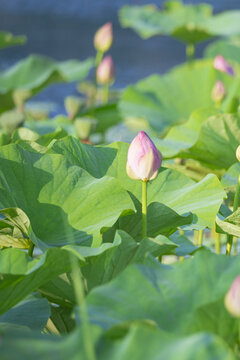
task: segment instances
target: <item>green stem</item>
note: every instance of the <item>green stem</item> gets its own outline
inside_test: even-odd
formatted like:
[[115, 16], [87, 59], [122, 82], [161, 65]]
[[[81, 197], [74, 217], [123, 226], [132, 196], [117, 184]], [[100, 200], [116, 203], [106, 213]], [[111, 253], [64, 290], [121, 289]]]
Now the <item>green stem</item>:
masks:
[[80, 270], [78, 263], [78, 261], [75, 256], [71, 256], [72, 268], [72, 277], [73, 285], [75, 293], [76, 302], [78, 306], [79, 315], [81, 320], [83, 333], [83, 345], [85, 348], [86, 355], [86, 359], [91, 360], [96, 360], [96, 357], [93, 343], [92, 342], [91, 331], [90, 329], [88, 316], [86, 304], [85, 300], [84, 289], [83, 283]]
[[186, 57], [189, 64], [191, 64], [193, 62], [195, 53], [195, 45], [191, 43], [188, 43], [186, 46]]
[[184, 234], [184, 230], [180, 229], [179, 230], [179, 235], [183, 236]]
[[221, 252], [221, 246], [220, 239], [220, 235], [219, 233], [215, 233], [215, 249], [217, 254], [220, 254]]
[[232, 244], [233, 240], [233, 236], [228, 234], [227, 237], [226, 253], [227, 256], [230, 256], [231, 252]]
[[240, 347], [240, 319], [238, 319], [238, 343]]
[[102, 88], [102, 103], [104, 104], [108, 103], [109, 97], [109, 84], [105, 84]]
[[31, 257], [33, 257], [33, 252], [35, 245], [34, 246], [33, 242], [31, 242], [28, 250], [28, 255]]
[[194, 245], [197, 246], [198, 244], [198, 231], [196, 230], [194, 230]]
[[147, 235], [147, 180], [143, 180], [142, 183], [142, 238], [144, 239]]
[[237, 254], [237, 244], [238, 246], [237, 238], [235, 235], [233, 238], [233, 255], [236, 256]]
[[101, 51], [97, 51], [95, 61], [95, 67], [97, 68], [101, 61], [103, 57], [104, 53]]
[[200, 230], [198, 236], [198, 245], [201, 246], [202, 246], [203, 240], [203, 230]]
[[[239, 174], [238, 180], [237, 187], [236, 185], [236, 190], [234, 198], [233, 211], [234, 212], [238, 209], [240, 194], [240, 176]], [[227, 240], [226, 255], [230, 256], [233, 240], [233, 235], [227, 235]]]

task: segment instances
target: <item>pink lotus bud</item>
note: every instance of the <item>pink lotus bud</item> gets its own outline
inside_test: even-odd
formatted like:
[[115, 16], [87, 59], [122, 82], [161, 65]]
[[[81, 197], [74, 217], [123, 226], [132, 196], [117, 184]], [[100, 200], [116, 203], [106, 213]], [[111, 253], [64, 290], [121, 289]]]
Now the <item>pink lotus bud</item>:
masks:
[[113, 82], [114, 80], [115, 73], [115, 69], [113, 61], [111, 56], [109, 55], [105, 57], [104, 58], [99, 65], [96, 72], [96, 78], [98, 83], [102, 85], [108, 84]]
[[234, 317], [240, 318], [240, 274], [234, 281], [231, 286], [225, 297], [225, 306], [229, 313]]
[[236, 157], [239, 162], [240, 162], [240, 145], [239, 145], [236, 150]]
[[211, 93], [211, 97], [214, 102], [221, 102], [224, 98], [226, 95], [225, 87], [224, 86], [223, 82], [219, 80], [219, 81], [216, 82], [213, 88]]
[[126, 170], [129, 177], [136, 180], [152, 180], [156, 178], [158, 174], [158, 170], [161, 165], [162, 159], [162, 155], [157, 149], [152, 141], [147, 134], [143, 131], [142, 131], [134, 138], [129, 147], [127, 159], [127, 163]]
[[100, 28], [98, 30], [95, 34], [94, 39], [94, 45], [97, 51], [105, 52], [108, 51], [112, 44], [113, 39], [112, 24], [113, 23], [108, 22]]
[[225, 73], [227, 73], [232, 76], [234, 76], [234, 71], [232, 67], [230, 65], [225, 59], [222, 55], [217, 55], [214, 60], [214, 62], [213, 64], [215, 69]]

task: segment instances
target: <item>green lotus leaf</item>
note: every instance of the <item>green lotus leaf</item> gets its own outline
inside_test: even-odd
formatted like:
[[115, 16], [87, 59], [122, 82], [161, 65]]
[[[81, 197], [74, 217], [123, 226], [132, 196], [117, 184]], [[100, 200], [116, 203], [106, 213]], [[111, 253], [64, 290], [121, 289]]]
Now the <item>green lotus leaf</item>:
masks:
[[[91, 326], [91, 337], [92, 343], [95, 349], [96, 355], [99, 360], [143, 360], [150, 359], [167, 360], [172, 360], [176, 359], [176, 352], [179, 360], [190, 360], [194, 359], [199, 360], [211, 360], [214, 358], [220, 360], [235, 360], [236, 358], [233, 352], [222, 339], [212, 334], [202, 332], [194, 335], [178, 337], [155, 328], [147, 323], [136, 322], [132, 324], [121, 336], [116, 339], [100, 329], [96, 327]], [[72, 334], [62, 337], [58, 337], [39, 335], [33, 332], [5, 330], [2, 335], [1, 356], [2, 360], [7, 360], [10, 358], [13, 360], [31, 360], [33, 356], [37, 359], [43, 358], [46, 360], [62, 360], [66, 359], [73, 360], [85, 360], [88, 356], [85, 349], [83, 331], [78, 328]]]
[[235, 96], [238, 96], [240, 88], [240, 82], [238, 77], [233, 78], [227, 74], [221, 73], [213, 68], [212, 60], [199, 60], [190, 66], [186, 64], [178, 66], [165, 75], [153, 75], [140, 81], [135, 85], [128, 86], [123, 93], [119, 104], [119, 108], [123, 116], [129, 116], [145, 118], [149, 123], [151, 127], [161, 135], [166, 134], [167, 130], [172, 126], [186, 122], [193, 111], [202, 108], [211, 108], [215, 106], [211, 98], [211, 93], [216, 81], [221, 79], [226, 89], [226, 97], [222, 103], [221, 110], [228, 111]]
[[1, 105], [0, 110], [5, 110], [13, 107], [14, 105], [12, 95], [14, 90], [19, 89], [31, 91], [31, 96], [33, 96], [40, 91], [51, 84], [55, 83], [79, 81], [85, 78], [88, 74], [93, 65], [93, 61], [91, 58], [81, 62], [76, 60], [70, 60], [62, 62], [57, 62], [42, 56], [32, 55], [23, 60], [22, 60], [12, 67], [0, 73], [0, 99]]
[[12, 46], [19, 45], [23, 45], [26, 41], [26, 37], [21, 35], [22, 36], [15, 36], [12, 34], [8, 32], [0, 31], [0, 49], [1, 49]]
[[240, 61], [240, 43], [239, 38], [234, 38], [236, 39], [219, 40], [212, 43], [207, 46], [204, 52], [204, 56], [207, 58], [213, 58], [218, 55], [221, 54], [228, 61], [236, 62], [239, 63]]
[[[120, 184], [118, 180], [108, 176], [97, 179], [91, 176], [84, 170], [78, 166], [72, 166], [68, 160], [59, 154], [43, 154], [30, 152], [15, 144], [11, 144], [0, 149], [1, 166], [0, 173], [0, 208], [19, 207], [28, 217], [31, 224], [31, 229], [35, 236], [30, 235], [31, 240], [44, 250], [48, 246], [57, 246], [69, 244], [91, 244], [93, 239], [93, 245], [101, 243], [100, 232], [102, 228], [112, 226], [121, 214], [134, 210], [134, 205], [129, 195]], [[116, 154], [117, 150], [112, 150]]]
[[1, 315], [10, 309], [23, 299], [41, 286], [57, 276], [71, 270], [71, 264], [69, 254], [66, 250], [56, 249], [48, 249], [47, 252], [38, 258], [32, 259], [26, 253], [19, 249], [5, 249], [0, 252], [0, 263], [1, 283], [0, 294], [1, 298], [0, 311]]
[[130, 27], [140, 35], [144, 39], [157, 35], [167, 35], [172, 36], [186, 43], [190, 43], [194, 44], [198, 42], [206, 40], [214, 36], [223, 36], [240, 35], [239, 15], [239, 11], [227, 11], [216, 15], [212, 15], [212, 8], [209, 4], [185, 5], [180, 1], [167, 1], [162, 10], [152, 5], [138, 6], [125, 6], [121, 9], [119, 14], [120, 22], [123, 27]]
[[227, 342], [232, 345], [236, 342], [238, 321], [229, 315], [224, 306], [224, 297], [232, 282], [239, 273], [238, 257], [230, 258], [213, 254], [207, 251], [200, 251], [193, 258], [168, 266], [157, 263], [151, 266], [141, 265], [133, 265], [129, 267], [113, 281], [92, 290], [87, 297], [88, 310], [91, 322], [99, 325], [104, 328], [110, 328], [127, 321], [146, 320], [151, 321], [156, 324], [159, 328], [172, 334], [183, 335], [206, 331], [220, 336]]
[[8, 311], [1, 316], [0, 317], [0, 327], [3, 325], [9, 325], [7, 324], [26, 326], [32, 330], [38, 330], [39, 332], [44, 329], [50, 316], [50, 308], [47, 300], [43, 298], [36, 294], [28, 297], [24, 300], [20, 302], [13, 308]]
[[[201, 181], [197, 183], [176, 171], [168, 169], [161, 168], [157, 179], [150, 183], [148, 187], [148, 204], [155, 202], [161, 203], [175, 211], [179, 215], [184, 215], [190, 212], [194, 214], [194, 226], [197, 228], [213, 226], [217, 212], [225, 195], [223, 188], [215, 175], [208, 175]], [[134, 181], [128, 177], [125, 170], [127, 157], [128, 144], [124, 143], [116, 143], [106, 146], [93, 147], [82, 143], [73, 138], [69, 137], [58, 141], [52, 146], [51, 151], [64, 155], [72, 165], [77, 165], [83, 168], [93, 176], [99, 178], [107, 175], [118, 179], [124, 188], [131, 193], [132, 198], [141, 203], [141, 181]]]

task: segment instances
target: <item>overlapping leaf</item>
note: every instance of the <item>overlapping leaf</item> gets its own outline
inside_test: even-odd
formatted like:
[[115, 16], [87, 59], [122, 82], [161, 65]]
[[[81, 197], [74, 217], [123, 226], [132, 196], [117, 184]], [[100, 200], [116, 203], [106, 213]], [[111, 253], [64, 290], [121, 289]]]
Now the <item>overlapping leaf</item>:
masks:
[[142, 80], [133, 86], [128, 86], [124, 92], [120, 100], [119, 107], [124, 116], [132, 116], [145, 118], [153, 128], [160, 134], [164, 134], [172, 126], [181, 123], [186, 122], [192, 112], [200, 108], [215, 107], [211, 97], [211, 92], [217, 80], [222, 80], [226, 88], [227, 95], [222, 104], [222, 109], [227, 110], [230, 106], [232, 99], [239, 93], [240, 85], [239, 78], [233, 78], [227, 74], [223, 74], [214, 69], [212, 61], [208, 60], [196, 61], [192, 66], [184, 65], [179, 66], [163, 76], [154, 75]]

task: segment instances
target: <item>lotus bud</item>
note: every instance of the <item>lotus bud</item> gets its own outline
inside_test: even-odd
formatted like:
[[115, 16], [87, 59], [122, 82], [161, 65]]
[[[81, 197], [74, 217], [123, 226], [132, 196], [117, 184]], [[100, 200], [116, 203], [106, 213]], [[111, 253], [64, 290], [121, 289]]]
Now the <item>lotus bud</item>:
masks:
[[89, 118], [85, 117], [87, 118], [76, 118], [75, 123], [75, 129], [78, 137], [82, 140], [86, 142], [93, 131], [95, 131], [95, 130], [97, 126], [97, 120], [93, 118]]
[[31, 92], [29, 90], [21, 89], [16, 89], [13, 93], [13, 100], [15, 105], [21, 113], [22, 112], [23, 112], [24, 103], [31, 97]]
[[115, 72], [114, 64], [111, 56], [109, 55], [105, 57], [104, 58], [99, 65], [96, 72], [96, 77], [98, 84], [104, 85], [109, 84], [114, 82]]
[[234, 281], [231, 286], [225, 297], [224, 304], [225, 302], [225, 306], [228, 312], [234, 317], [240, 318], [240, 274]]
[[161, 165], [162, 160], [162, 156], [160, 152], [159, 152], [154, 144], [147, 134], [143, 131], [142, 131], [134, 138], [129, 147], [127, 159], [127, 163], [126, 170], [129, 177], [136, 180], [140, 180], [140, 179], [145, 181], [152, 180], [156, 178], [158, 174], [158, 170]]
[[236, 150], [236, 157], [239, 162], [240, 162], [240, 145], [239, 145]]
[[113, 38], [112, 23], [108, 22], [100, 28], [98, 30], [95, 34], [94, 39], [94, 45], [96, 50], [101, 52], [103, 53], [107, 51], [108, 51], [112, 44]]
[[214, 102], [218, 103], [222, 102], [222, 101], [226, 95], [226, 91], [223, 82], [219, 80], [219, 81], [216, 82], [213, 88], [211, 93], [211, 97]]
[[214, 60], [214, 62], [213, 64], [215, 69], [225, 73], [227, 73], [232, 76], [234, 76], [234, 71], [232, 67], [230, 65], [225, 59], [222, 55], [217, 55]]
[[67, 96], [65, 99], [64, 103], [66, 111], [67, 111], [69, 119], [71, 119], [71, 120], [75, 117], [79, 110], [82, 104], [82, 102], [80, 98], [75, 96]]

